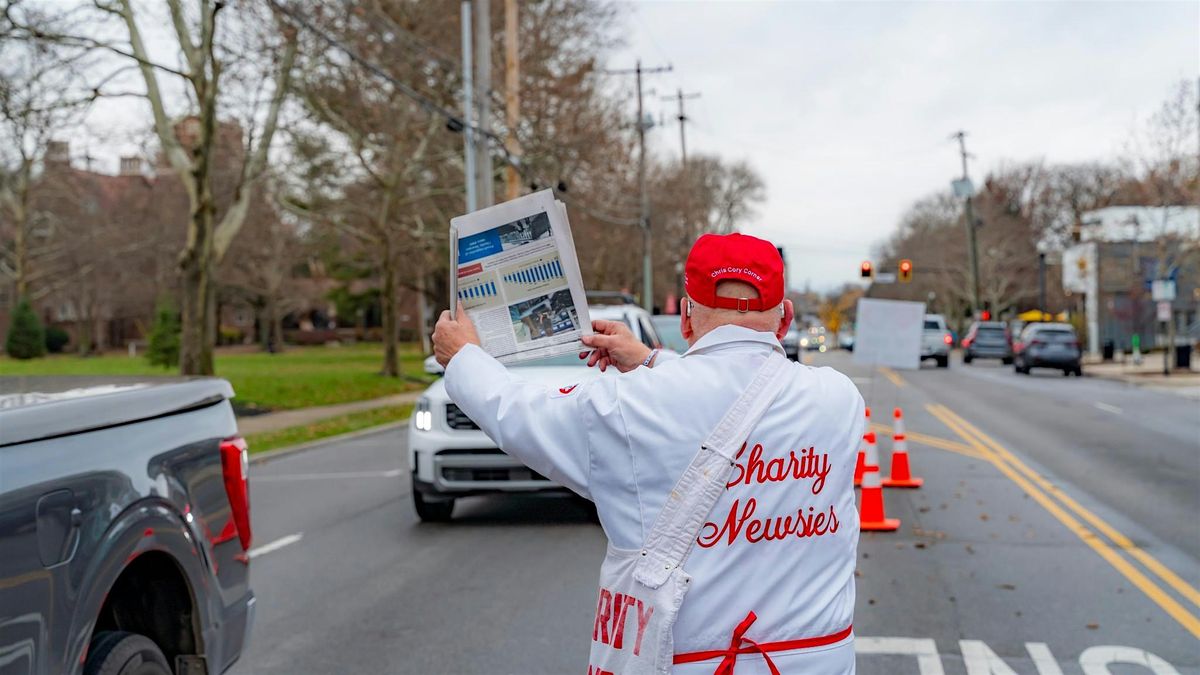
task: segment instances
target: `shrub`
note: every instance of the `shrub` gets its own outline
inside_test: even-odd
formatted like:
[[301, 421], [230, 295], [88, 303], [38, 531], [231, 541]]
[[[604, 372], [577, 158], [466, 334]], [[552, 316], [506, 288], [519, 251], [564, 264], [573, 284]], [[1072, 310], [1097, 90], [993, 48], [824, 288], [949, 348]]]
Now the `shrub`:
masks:
[[70, 341], [70, 335], [63, 329], [56, 326], [48, 326], [45, 331], [45, 344], [46, 348], [49, 353], [61, 353]]
[[17, 305], [11, 317], [11, 322], [5, 343], [5, 350], [9, 356], [18, 359], [30, 359], [45, 356], [46, 339], [42, 325], [36, 314], [26, 298], [22, 298]]
[[159, 365], [166, 369], [178, 366], [179, 362], [181, 325], [178, 314], [168, 301], [160, 300], [156, 309], [155, 321], [148, 339], [147, 358], [152, 365]]

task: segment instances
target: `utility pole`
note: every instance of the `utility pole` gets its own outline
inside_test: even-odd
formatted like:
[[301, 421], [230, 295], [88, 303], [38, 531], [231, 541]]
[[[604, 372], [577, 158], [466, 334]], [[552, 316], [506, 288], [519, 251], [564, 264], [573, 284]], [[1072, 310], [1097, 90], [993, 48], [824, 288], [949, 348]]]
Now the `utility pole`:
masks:
[[506, 166], [506, 199], [511, 200], [520, 196], [521, 188], [521, 178], [512, 160], [520, 157], [522, 152], [517, 133], [520, 120], [519, 91], [519, 60], [518, 37], [519, 25], [518, 0], [505, 0], [505, 93], [507, 134], [505, 143], [510, 159]]
[[951, 136], [959, 141], [962, 166], [962, 177], [963, 193], [965, 204], [965, 222], [968, 245], [968, 259], [971, 281], [972, 315], [980, 309], [980, 289], [976, 229], [975, 220], [973, 212], [973, 197], [968, 174], [968, 154], [965, 147], [965, 131], [960, 130]]
[[684, 94], [680, 87], [674, 97], [662, 97], [663, 101], [676, 100], [678, 105], [678, 112], [677, 117], [680, 129], [681, 167], [684, 203], [683, 207], [684, 222], [681, 231], [681, 245], [679, 251], [681, 258], [677, 263], [678, 289], [682, 294], [683, 288], [683, 258], [687, 253], [689, 247], [693, 225], [691, 221], [691, 195], [690, 191], [692, 187], [687, 157], [686, 134], [686, 124], [689, 119], [686, 115], [684, 101], [701, 97], [699, 92], [695, 93]]
[[464, 174], [466, 194], [466, 212], [472, 212], [477, 209], [474, 124], [474, 91], [472, 57], [472, 0], [461, 0], [461, 36], [463, 91], [464, 145]]
[[476, 122], [481, 132], [475, 136], [476, 172], [478, 208], [490, 207], [494, 202], [494, 175], [488, 133], [491, 127], [491, 23], [490, 0], [474, 0], [474, 53]]
[[649, 68], [643, 68], [639, 58], [634, 69], [612, 70], [602, 71], [611, 74], [635, 74], [637, 91], [637, 125], [639, 145], [639, 155], [638, 176], [640, 199], [640, 212], [639, 221], [643, 234], [643, 289], [642, 306], [649, 311], [653, 312], [654, 300], [653, 293], [652, 244], [646, 176], [646, 163], [645, 132], [648, 127], [644, 119], [642, 79], [644, 74], [658, 74], [672, 71], [672, 66]]

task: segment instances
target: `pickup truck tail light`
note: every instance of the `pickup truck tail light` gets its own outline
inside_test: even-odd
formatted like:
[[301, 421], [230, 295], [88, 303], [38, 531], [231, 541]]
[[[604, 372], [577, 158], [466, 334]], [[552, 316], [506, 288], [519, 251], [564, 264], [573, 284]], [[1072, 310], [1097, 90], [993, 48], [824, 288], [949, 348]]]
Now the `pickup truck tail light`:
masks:
[[943, 339], [944, 343], [948, 345], [952, 345], [953, 339], [950, 333], [945, 333]]
[[248, 478], [248, 448], [244, 439], [238, 435], [224, 440], [219, 444], [224, 482], [231, 509], [232, 518], [237, 530], [243, 550], [249, 550], [252, 538], [250, 515]]

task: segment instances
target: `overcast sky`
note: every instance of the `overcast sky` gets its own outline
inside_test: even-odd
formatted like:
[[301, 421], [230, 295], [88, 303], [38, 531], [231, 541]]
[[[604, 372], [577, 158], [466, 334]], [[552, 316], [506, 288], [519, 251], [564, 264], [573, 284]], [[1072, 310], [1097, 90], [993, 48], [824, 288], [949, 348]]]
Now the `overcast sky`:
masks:
[[610, 67], [629, 67], [639, 55], [646, 67], [671, 62], [674, 72], [646, 78], [656, 91], [650, 111], [663, 114], [667, 125], [651, 132], [655, 152], [679, 153], [673, 103], [658, 102], [659, 95], [699, 91], [702, 97], [689, 103], [688, 150], [748, 160], [767, 181], [767, 201], [740, 230], [770, 239], [786, 248], [792, 287], [824, 290], [856, 278], [859, 263], [891, 232], [904, 210], [917, 198], [946, 187], [961, 172], [957, 144], [947, 137], [960, 128], [967, 131], [975, 179], [1006, 161], [1043, 160], [1049, 163], [1116, 159], [1134, 129], [1165, 100], [1179, 80], [1200, 75], [1200, 3], [1000, 2], [867, 3], [666, 1], [629, 2], [625, 18], [627, 46], [614, 54]]

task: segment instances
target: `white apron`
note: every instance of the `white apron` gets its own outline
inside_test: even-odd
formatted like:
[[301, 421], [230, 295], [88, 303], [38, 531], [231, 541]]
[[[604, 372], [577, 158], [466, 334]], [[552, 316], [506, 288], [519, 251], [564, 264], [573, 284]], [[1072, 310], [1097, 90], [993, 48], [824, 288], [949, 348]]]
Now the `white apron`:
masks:
[[668, 675], [674, 659], [673, 626], [691, 579], [682, 567], [708, 515], [725, 490], [735, 462], [736, 453], [782, 389], [791, 373], [786, 357], [773, 351], [751, 382], [703, 444], [672, 490], [640, 551], [609, 546], [601, 569], [599, 597], [589, 660], [588, 675]]

